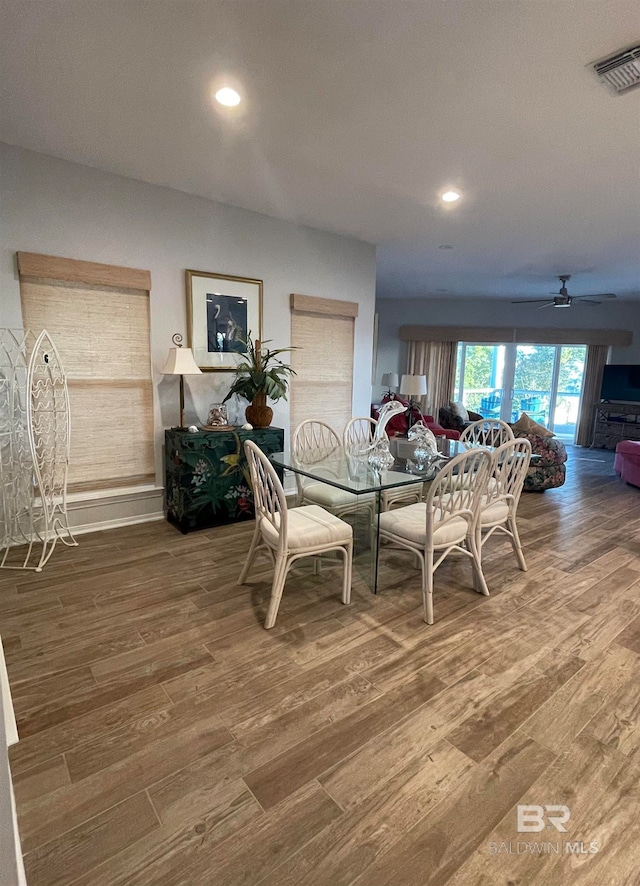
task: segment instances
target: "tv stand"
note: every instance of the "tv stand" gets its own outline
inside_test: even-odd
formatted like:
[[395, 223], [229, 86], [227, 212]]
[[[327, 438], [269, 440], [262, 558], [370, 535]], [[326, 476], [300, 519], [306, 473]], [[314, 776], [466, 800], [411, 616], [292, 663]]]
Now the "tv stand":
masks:
[[631, 440], [640, 441], [640, 404], [602, 402], [595, 405], [595, 415], [594, 436], [592, 448], [599, 448], [611, 450], [615, 450], [618, 442], [625, 440]]

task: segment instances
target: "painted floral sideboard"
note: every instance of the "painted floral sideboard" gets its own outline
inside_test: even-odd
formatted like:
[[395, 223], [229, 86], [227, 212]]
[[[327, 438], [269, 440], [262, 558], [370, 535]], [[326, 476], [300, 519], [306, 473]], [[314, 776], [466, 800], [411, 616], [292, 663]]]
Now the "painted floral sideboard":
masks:
[[235, 428], [230, 430], [189, 432], [177, 429], [165, 430], [165, 488], [167, 519], [185, 533], [194, 530], [254, 518], [253, 497], [243, 445], [245, 440], [252, 439], [265, 453], [270, 454], [284, 449], [284, 430], [279, 428], [270, 427], [248, 431]]

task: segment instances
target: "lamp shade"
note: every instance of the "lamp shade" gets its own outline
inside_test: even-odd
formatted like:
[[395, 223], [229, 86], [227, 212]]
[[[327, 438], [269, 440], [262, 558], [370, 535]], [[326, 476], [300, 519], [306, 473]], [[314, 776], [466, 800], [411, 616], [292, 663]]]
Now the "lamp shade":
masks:
[[397, 373], [388, 372], [383, 374], [381, 381], [382, 386], [388, 387], [389, 389], [393, 388], [397, 388], [399, 383], [399, 378]]
[[411, 397], [424, 396], [427, 392], [426, 376], [422, 375], [402, 375], [400, 386], [400, 393], [409, 395]]
[[166, 363], [163, 370], [163, 374], [180, 375], [184, 375], [201, 374], [201, 371], [195, 362], [191, 348], [174, 347], [170, 349]]

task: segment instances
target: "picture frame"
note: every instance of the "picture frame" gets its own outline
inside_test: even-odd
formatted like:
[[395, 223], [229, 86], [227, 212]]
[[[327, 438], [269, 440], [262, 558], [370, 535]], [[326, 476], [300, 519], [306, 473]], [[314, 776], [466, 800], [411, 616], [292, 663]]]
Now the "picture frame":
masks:
[[186, 276], [188, 346], [191, 347], [197, 366], [204, 372], [214, 371], [233, 372], [238, 364], [246, 355], [245, 341], [248, 333], [254, 341], [262, 339], [263, 280], [187, 269]]

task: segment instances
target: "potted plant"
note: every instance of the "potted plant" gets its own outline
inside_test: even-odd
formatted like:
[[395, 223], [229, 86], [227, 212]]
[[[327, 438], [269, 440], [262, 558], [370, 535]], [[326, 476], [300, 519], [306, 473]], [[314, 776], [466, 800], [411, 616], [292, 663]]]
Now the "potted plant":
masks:
[[291, 367], [280, 360], [278, 355], [292, 349], [284, 348], [271, 350], [263, 347], [267, 342], [253, 341], [249, 332], [246, 343], [247, 347], [246, 358], [235, 368], [235, 379], [223, 402], [227, 401], [236, 393], [251, 402], [245, 412], [247, 421], [257, 428], [269, 427], [273, 416], [273, 411], [267, 404], [267, 397], [274, 402], [287, 397], [287, 391], [291, 375], [296, 373]]

